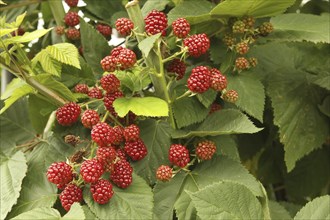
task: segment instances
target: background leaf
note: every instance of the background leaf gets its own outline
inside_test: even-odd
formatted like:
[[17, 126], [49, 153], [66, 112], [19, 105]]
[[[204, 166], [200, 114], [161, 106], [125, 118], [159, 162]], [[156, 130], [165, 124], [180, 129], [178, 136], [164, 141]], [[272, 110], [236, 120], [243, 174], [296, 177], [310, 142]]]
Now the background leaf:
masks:
[[70, 209], [69, 212], [64, 215], [61, 219], [66, 220], [77, 220], [86, 219], [85, 216], [84, 210], [83, 210], [82, 206], [78, 203], [77, 202], [73, 204]]
[[36, 208], [23, 213], [11, 219], [16, 220], [25, 220], [29, 219], [44, 220], [54, 220], [61, 219], [61, 215], [60, 214], [56, 209], [44, 207], [38, 207], [40, 208]]
[[328, 195], [324, 195], [326, 196], [319, 197], [306, 204], [296, 215], [294, 218], [294, 220], [298, 220], [299, 219], [303, 220], [304, 219], [311, 219], [315, 220], [320, 219], [330, 219], [330, 211], [329, 207], [330, 201], [330, 196]]
[[292, 218], [286, 209], [283, 207], [278, 203], [274, 201], [269, 201], [269, 207], [271, 219], [291, 220]]

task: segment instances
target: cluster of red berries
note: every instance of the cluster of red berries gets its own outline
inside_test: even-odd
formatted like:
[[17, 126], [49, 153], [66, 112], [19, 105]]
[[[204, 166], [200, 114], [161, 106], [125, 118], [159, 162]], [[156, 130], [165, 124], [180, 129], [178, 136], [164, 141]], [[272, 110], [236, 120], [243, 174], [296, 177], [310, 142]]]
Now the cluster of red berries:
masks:
[[136, 62], [136, 57], [135, 53], [131, 50], [120, 46], [115, 48], [111, 51], [110, 55], [103, 58], [100, 63], [104, 71], [109, 72], [113, 72], [118, 69], [123, 70], [129, 69], [130, 68], [134, 66]]
[[[190, 165], [189, 162], [191, 162], [190, 157], [189, 151], [187, 147], [180, 144], [172, 144], [170, 147], [168, 155], [169, 161], [174, 167], [174, 168], [169, 167], [171, 166], [166, 165], [162, 165], [157, 169], [156, 174], [156, 178], [161, 181], [169, 181], [173, 176], [176, 173], [182, 168], [186, 168]], [[209, 160], [212, 158], [216, 151], [216, 144], [212, 141], [208, 140], [205, 140], [198, 142], [195, 147], [195, 154], [198, 160], [202, 161]], [[177, 170], [172, 170], [175, 169]]]

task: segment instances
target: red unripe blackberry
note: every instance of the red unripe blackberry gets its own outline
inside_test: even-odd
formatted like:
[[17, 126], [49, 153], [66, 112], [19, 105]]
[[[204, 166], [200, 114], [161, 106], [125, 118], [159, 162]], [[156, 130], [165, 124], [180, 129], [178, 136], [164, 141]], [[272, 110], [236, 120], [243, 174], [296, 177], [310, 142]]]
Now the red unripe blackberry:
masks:
[[80, 20], [80, 18], [77, 12], [70, 11], [65, 15], [64, 20], [65, 22], [68, 26], [73, 27], [79, 24], [80, 22], [79, 18]]
[[269, 22], [264, 22], [258, 29], [260, 34], [263, 36], [266, 36], [272, 32], [273, 32], [274, 29], [272, 24]]
[[258, 62], [257, 58], [251, 57], [253, 58], [249, 58], [248, 60], [250, 64], [252, 67], [256, 67], [258, 63]]
[[219, 70], [215, 68], [211, 68], [210, 71], [211, 75], [222, 74]]
[[115, 23], [116, 29], [120, 35], [125, 36], [129, 35], [133, 29], [134, 28], [134, 24], [130, 19], [126, 18], [121, 18], [117, 19]]
[[226, 34], [223, 39], [224, 43], [229, 47], [233, 46], [236, 42], [236, 38], [233, 37], [232, 34]]
[[235, 61], [235, 66], [237, 70], [242, 71], [240, 70], [245, 70], [249, 68], [250, 68], [250, 66], [249, 62], [246, 58], [242, 57], [238, 57]]
[[103, 76], [102, 77], [100, 80], [101, 87], [108, 93], [112, 93], [119, 90], [120, 84], [120, 80], [113, 74], [107, 74]]
[[111, 143], [112, 145], [114, 139], [113, 135], [114, 133], [113, 129], [111, 126], [104, 122], [97, 123], [99, 124], [94, 125], [91, 131], [91, 136], [93, 141], [97, 143], [100, 147], [104, 147], [111, 146]]
[[113, 188], [111, 183], [108, 181], [104, 179], [100, 179], [95, 183], [91, 184], [90, 190], [92, 194], [92, 196], [95, 202], [96, 202], [99, 204], [106, 204], [112, 197], [114, 193], [112, 188]]
[[233, 24], [232, 31], [233, 29], [233, 33], [236, 33], [241, 34], [245, 32], [245, 23], [242, 21], [237, 21]]
[[179, 38], [184, 38], [189, 34], [190, 30], [190, 25], [188, 21], [184, 18], [177, 18], [172, 24], [173, 34]]
[[65, 0], [65, 2], [66, 2], [68, 6], [72, 7], [76, 7], [78, 4], [79, 0]]
[[216, 146], [214, 142], [212, 141], [206, 140], [198, 143], [196, 147], [195, 152], [197, 156], [200, 160], [210, 160], [216, 151]]
[[66, 37], [70, 40], [79, 40], [80, 38], [80, 31], [78, 29], [74, 28], [68, 28], [66, 31]]
[[115, 145], [119, 145], [120, 143], [124, 141], [124, 128], [120, 126], [115, 126], [114, 128], [113, 126], [114, 136], [114, 143]]
[[112, 56], [107, 56], [103, 58], [100, 63], [102, 67], [103, 70], [109, 72], [114, 72], [116, 70], [118, 62], [118, 59], [116, 57]]
[[73, 203], [77, 202], [81, 202], [83, 198], [82, 191], [83, 190], [76, 185], [74, 184], [68, 184], [62, 192], [60, 193], [59, 198], [61, 202], [63, 208], [67, 211], [69, 211]]
[[250, 16], [246, 16], [244, 17], [243, 17], [242, 21], [245, 25], [245, 28], [248, 29], [252, 28], [254, 26], [255, 22], [255, 18]]
[[184, 167], [190, 162], [189, 152], [187, 148], [185, 146], [178, 144], [174, 144], [170, 146], [169, 153], [169, 160], [172, 164], [183, 168]]
[[104, 165], [113, 162], [116, 158], [116, 151], [114, 147], [110, 146], [111, 147], [98, 147], [96, 154], [98, 161]]
[[76, 122], [78, 119], [81, 112], [81, 109], [79, 105], [73, 102], [69, 102], [71, 103], [66, 103], [65, 105], [61, 107], [56, 110], [56, 118], [59, 124], [63, 126], [69, 126]]
[[59, 183], [61, 184], [56, 184], [56, 187], [61, 190], [64, 190], [67, 185], [68, 184]]
[[184, 46], [188, 47], [188, 52], [190, 56], [197, 57], [201, 56], [201, 55], [206, 53], [210, 46], [210, 41], [206, 34], [204, 33], [202, 34], [196, 34], [189, 37], [184, 40]]
[[98, 114], [97, 111], [90, 109], [89, 109], [85, 111], [84, 112], [81, 117], [81, 121], [84, 127], [91, 129], [93, 126], [100, 122], [100, 119]]
[[122, 48], [124, 49], [121, 49], [120, 53], [117, 57], [120, 71], [121, 70], [125, 70], [134, 66], [136, 62], [136, 54], [131, 50], [126, 48]]
[[117, 58], [121, 52], [124, 48], [125, 47], [119, 46], [114, 48], [113, 48], [110, 54], [112, 56]]
[[212, 103], [209, 114], [211, 114], [222, 109], [222, 106], [220, 104], [216, 103]]
[[[225, 76], [220, 73], [220, 71], [218, 71], [219, 73], [212, 74], [211, 77], [211, 88], [217, 91], [221, 91], [227, 87], [227, 80]], [[215, 72], [214, 70], [213, 72]]]
[[157, 169], [156, 174], [156, 178], [161, 181], [165, 182], [170, 180], [172, 177], [173, 172], [172, 168], [166, 165], [162, 165]]
[[96, 28], [103, 36], [107, 38], [107, 37], [111, 36], [112, 32], [112, 28], [108, 25], [104, 24], [98, 24], [97, 23]]
[[85, 160], [82, 164], [80, 169], [80, 173], [85, 183], [93, 183], [97, 181], [102, 175], [104, 172], [104, 168], [102, 164], [96, 159], [94, 158], [95, 159]]
[[188, 87], [190, 91], [197, 93], [202, 93], [206, 91], [210, 88], [211, 84], [211, 74], [208, 68], [204, 66], [199, 66], [192, 69], [192, 72], [188, 79], [187, 84]]
[[113, 103], [116, 99], [124, 96], [124, 95], [121, 91], [117, 91], [113, 93], [107, 93], [104, 97], [104, 105], [109, 112], [113, 115], [116, 116], [117, 114], [114, 109], [113, 107]]
[[132, 177], [133, 169], [130, 165], [126, 160], [120, 160], [114, 164], [114, 169], [110, 176], [110, 178], [114, 184], [121, 188], [127, 188], [132, 182]]
[[174, 61], [173, 59], [167, 67], [167, 71], [170, 72], [172, 72], [176, 74], [177, 75], [176, 79], [178, 80], [182, 79], [185, 74], [186, 68], [186, 66], [184, 62], [179, 59], [174, 59]]
[[78, 84], [74, 87], [74, 91], [77, 93], [89, 94], [88, 93], [89, 90], [88, 85], [84, 84]]
[[231, 103], [235, 103], [238, 99], [238, 95], [237, 91], [233, 90], [230, 90], [226, 91], [222, 96], [222, 98], [226, 101]]
[[92, 98], [99, 99], [103, 98], [103, 94], [101, 90], [99, 89], [100, 88], [95, 87], [91, 88], [88, 92], [88, 96]]
[[244, 42], [241, 42], [237, 44], [236, 47], [236, 51], [237, 53], [242, 55], [247, 53], [249, 51], [249, 47], [248, 43]]
[[125, 140], [129, 142], [130, 141], [135, 141], [139, 139], [140, 133], [140, 129], [137, 125], [133, 124], [129, 126], [124, 128], [124, 132], [123, 133]]
[[145, 24], [145, 29], [148, 34], [153, 35], [160, 33], [162, 33], [162, 37], [166, 35], [166, 29], [168, 25], [168, 21], [165, 13], [161, 12], [157, 10], [152, 10], [144, 19], [146, 26]]
[[55, 162], [51, 164], [47, 171], [47, 177], [48, 181], [53, 183], [56, 184], [66, 184], [72, 181], [73, 179], [73, 171], [72, 167], [68, 164], [64, 162]]
[[65, 34], [65, 27], [63, 26], [56, 26], [55, 29], [56, 34], [61, 35]]
[[133, 161], [137, 161], [143, 159], [147, 154], [147, 149], [144, 143], [140, 138], [139, 140], [132, 142], [126, 142], [125, 145], [124, 149], [126, 153]]
[[120, 148], [119, 147], [116, 151], [117, 157], [121, 160], [127, 160], [127, 156], [124, 150]]

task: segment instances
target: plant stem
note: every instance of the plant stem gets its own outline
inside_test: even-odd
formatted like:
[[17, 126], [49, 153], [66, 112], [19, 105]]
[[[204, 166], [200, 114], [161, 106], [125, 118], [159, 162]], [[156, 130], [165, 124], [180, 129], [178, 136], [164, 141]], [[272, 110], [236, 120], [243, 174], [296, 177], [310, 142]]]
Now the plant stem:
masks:
[[173, 54], [173, 55], [162, 60], [162, 63], [165, 63], [171, 60], [172, 60], [178, 56], [186, 52], [186, 50], [184, 49], [180, 51]]

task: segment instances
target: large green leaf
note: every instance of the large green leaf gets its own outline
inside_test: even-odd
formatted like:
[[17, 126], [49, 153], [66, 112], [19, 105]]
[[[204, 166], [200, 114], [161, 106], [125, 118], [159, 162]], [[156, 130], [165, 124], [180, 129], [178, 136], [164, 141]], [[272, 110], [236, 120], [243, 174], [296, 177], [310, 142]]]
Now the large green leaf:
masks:
[[216, 153], [221, 156], [221, 155], [225, 155], [234, 160], [240, 162], [240, 158], [235, 139], [232, 136], [228, 135], [218, 135], [220, 136], [208, 137], [208, 139], [215, 142], [217, 147], [217, 149]]
[[123, 117], [128, 114], [129, 110], [137, 115], [156, 117], [168, 116], [168, 107], [167, 103], [163, 100], [159, 98], [153, 97], [133, 97], [131, 98], [119, 98], [114, 101], [113, 105], [115, 110], [118, 114], [118, 116]]
[[240, 96], [235, 104], [244, 111], [257, 119], [262, 122], [263, 120], [263, 114], [265, 102], [265, 96], [264, 87], [260, 81], [255, 76], [243, 75], [238, 76], [227, 76], [229, 82], [228, 89], [233, 89], [237, 91]]
[[[46, 50], [50, 55], [52, 58], [62, 63], [73, 66], [79, 69], [80, 69], [79, 56], [78, 50], [73, 44], [65, 43], [61, 43], [53, 45], [47, 47]], [[47, 56], [47, 54], [42, 55], [45, 56]]]
[[153, 35], [142, 40], [138, 45], [139, 48], [145, 57], [148, 57], [149, 53], [153, 47], [154, 45], [161, 35], [161, 33], [160, 33]]
[[0, 162], [1, 181], [0, 179], [1, 185], [1, 219], [5, 219], [6, 216], [18, 199], [21, 188], [22, 181], [26, 174], [27, 168], [26, 159], [23, 153], [20, 151], [10, 154], [6, 154], [0, 150], [1, 164]]
[[319, 16], [310, 14], [294, 13], [296, 14], [285, 14], [277, 16], [272, 18], [271, 21], [274, 27], [274, 31], [269, 37], [269, 39], [285, 41], [310, 41], [315, 43], [322, 42], [326, 43], [330, 43], [330, 34], [328, 30], [329, 19], [329, 14], [323, 16]]
[[243, 1], [231, 0], [226, 0], [217, 5], [210, 13], [214, 17], [224, 17], [222, 16], [231, 17], [241, 17], [245, 15], [253, 16], [257, 18], [262, 17], [268, 17], [283, 13], [283, 12], [295, 2], [295, 0], [268, 1], [262, 0], [247, 0]]
[[330, 219], [330, 211], [329, 207], [330, 201], [330, 196], [328, 195], [327, 195], [320, 197], [316, 198], [310, 202], [305, 205], [296, 215], [294, 218], [294, 220], [302, 220], [309, 219], [313, 220], [326, 219]]
[[271, 219], [277, 220], [275, 219], [288, 220], [292, 220], [292, 218], [286, 209], [283, 207], [278, 203], [274, 201], [269, 201], [269, 207]]
[[172, 135], [173, 138], [187, 138], [193, 136], [198, 136], [202, 137], [207, 136], [216, 136], [226, 134], [254, 133], [255, 133], [263, 129], [257, 128], [248, 118], [248, 117], [239, 111], [234, 109], [227, 109], [225, 110], [218, 111], [209, 115], [201, 125], [197, 129], [190, 131], [191, 130], [186, 131], [182, 130], [174, 133]]
[[117, 187], [113, 186], [114, 194], [108, 204], [100, 205], [94, 201], [91, 195], [89, 187], [85, 187], [84, 192], [84, 199], [92, 211], [98, 218], [103, 219], [151, 219], [152, 217], [153, 202], [151, 189], [142, 178], [134, 174], [133, 175], [133, 182], [129, 188], [125, 189], [121, 189]]
[[52, 28], [49, 29], [37, 30], [36, 30], [32, 32], [27, 32], [23, 35], [5, 39], [4, 42], [7, 43], [24, 43], [29, 42], [35, 39], [37, 39], [43, 36], [48, 33], [48, 32], [52, 30]]
[[40, 208], [36, 208], [23, 213], [11, 219], [16, 220], [25, 220], [29, 219], [44, 220], [57, 220], [61, 219], [61, 216], [59, 212], [55, 209], [48, 207], [38, 207]]
[[120, 80], [120, 84], [122, 89], [124, 91], [128, 89], [132, 93], [143, 90], [145, 88], [150, 84], [151, 80], [149, 76], [149, 73], [150, 69], [148, 68], [135, 68], [131, 71], [133, 72], [121, 71], [117, 71], [116, 74], [117, 78]]
[[295, 44], [286, 44], [272, 43], [257, 48], [253, 54], [259, 57], [260, 67], [256, 69], [261, 74], [270, 76], [266, 79], [267, 85], [267, 91], [271, 99], [274, 110], [274, 123], [279, 127], [280, 141], [284, 144], [285, 154], [285, 160], [288, 172], [293, 169], [297, 161], [314, 150], [321, 147], [325, 140], [329, 132], [329, 128], [326, 116], [321, 113], [318, 108], [318, 104], [322, 103], [322, 99], [326, 95], [326, 91], [315, 85], [310, 83], [308, 79], [311, 71], [317, 71], [314, 66], [320, 63], [319, 69], [322, 67], [324, 60], [328, 59], [320, 49], [315, 49], [309, 45]]
[[60, 62], [52, 58], [51, 54], [46, 50], [48, 49], [41, 50], [32, 60], [33, 67], [35, 67], [38, 61], [45, 72], [56, 76], [61, 76], [61, 72], [62, 66]]
[[[84, 53], [84, 57], [95, 73], [100, 74], [104, 73], [101, 67], [100, 62], [104, 57], [110, 54], [111, 49], [104, 37], [96, 30], [89, 24], [84, 21], [81, 19], [80, 23], [81, 31], [81, 40]], [[99, 5], [92, 2], [92, 3], [88, 5]], [[102, 4], [106, 1], [100, 1], [101, 5]], [[107, 6], [104, 8], [106, 9], [109, 7]]]
[[262, 219], [263, 215], [261, 205], [257, 198], [253, 195], [249, 189], [244, 186], [237, 183], [227, 182], [221, 182], [213, 184], [202, 189], [197, 192], [190, 194], [193, 202], [197, 210], [197, 215], [202, 219]]
[[164, 121], [148, 119], [139, 123], [140, 131], [140, 136], [144, 142], [148, 150], [148, 154], [144, 159], [133, 164], [135, 172], [147, 180], [149, 184], [153, 184], [156, 180], [155, 175], [157, 168], [161, 165], [165, 165], [169, 163], [167, 155], [168, 155], [168, 151], [171, 144], [171, 138], [170, 134], [171, 128], [168, 123], [164, 122]]
[[85, 215], [84, 210], [80, 204], [78, 203], [74, 203], [71, 207], [68, 213], [67, 213], [60, 219], [67, 220], [80, 220], [85, 219]]
[[142, 13], [144, 17], [151, 11], [155, 9], [156, 10], [161, 11], [165, 9], [166, 5], [170, 3], [170, 1], [168, 0], [147, 0], [144, 4], [141, 10]]

